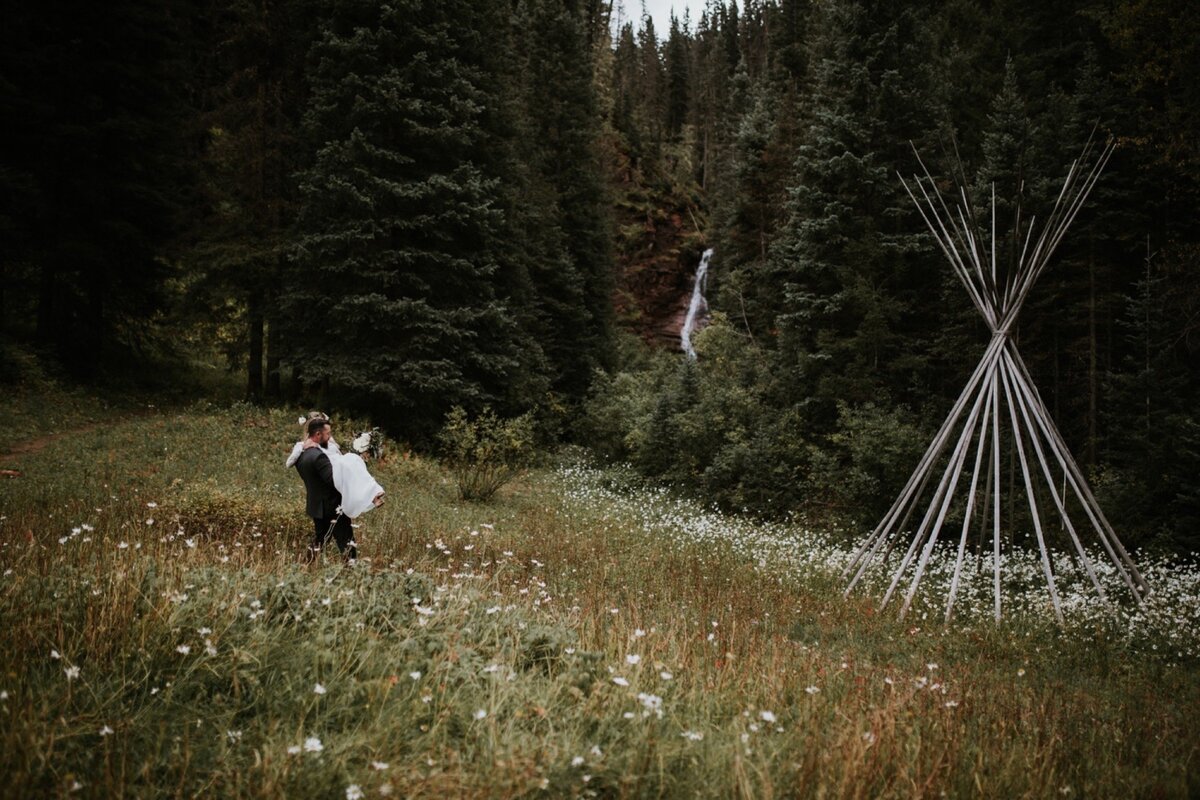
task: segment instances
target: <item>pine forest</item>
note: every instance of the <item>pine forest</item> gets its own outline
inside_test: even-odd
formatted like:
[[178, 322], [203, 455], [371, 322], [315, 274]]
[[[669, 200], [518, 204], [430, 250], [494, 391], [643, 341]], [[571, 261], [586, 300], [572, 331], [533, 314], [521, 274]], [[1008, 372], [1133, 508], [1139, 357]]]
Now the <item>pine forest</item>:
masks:
[[[642, 0], [56, 0], [9, 5], [0, 34], [0, 384], [12, 404], [0, 461], [0, 607], [5, 619], [0, 770], [16, 779], [0, 796], [186, 796], [373, 796], [384, 785], [404, 796], [1194, 796], [1200, 781], [1194, 666], [1200, 647], [1200, 91], [1200, 8], [1188, 0], [695, 0], [658, 17]], [[1055, 743], [984, 770], [1003, 744], [1005, 696], [938, 696], [937, 719], [979, 702], [979, 728], [936, 728], [944, 757], [884, 746], [871, 703], [812, 676], [727, 688], [720, 675], [743, 645], [762, 677], [800, 651], [805, 675], [905, 661], [908, 630], [934, 655], [911, 655], [928, 689], [958, 656], [1034, 671], [1014, 656], [1027, 610], [1067, 687], [1071, 663], [1100, 671], [1061, 625], [1103, 642], [1106, 670], [1172, 654], [1124, 688], [1105, 670], [1106, 694], [1029, 722]], [[332, 436], [383, 482], [355, 535], [372, 568], [336, 580], [412, 616], [400, 669], [315, 648], [297, 668], [265, 623], [229, 646], [244, 654], [196, 684], [127, 677], [225, 644], [145, 644], [202, 626], [258, 596], [248, 615], [343, 601], [294, 563], [314, 533], [306, 449], [326, 446], [316, 409], [332, 417]], [[629, 744], [591, 717], [589, 681], [610, 685], [660, 658], [655, 675], [696, 668], [692, 695], [626, 692], [637, 722], [695, 718]], [[364, 706], [393, 703], [402, 688], [426, 731], [373, 728], [384, 779], [330, 744]], [[544, 624], [532, 605], [500, 655], [482, 656], [508, 611], [440, 631], [446, 610], [503, 594], [528, 577], [520, 596], [565, 613]], [[423, 682], [475, 663], [518, 675], [513, 692], [460, 709]], [[274, 691], [293, 677], [326, 726], [324, 754], [300, 734], [317, 713], [272, 709]], [[175, 722], [207, 702], [228, 712], [193, 753]], [[934, 637], [953, 609], [987, 644], [971, 656]], [[394, 612], [365, 605], [321, 622], [342, 637], [360, 617], [370, 636]], [[248, 754], [285, 733], [305, 761], [258, 764]], [[674, 643], [601, 670], [654, 625]], [[56, 741], [111, 724], [116, 728], [54, 767]], [[1100, 745], [1144, 706], [1140, 744]], [[932, 717], [887, 705], [910, 744]], [[361, 692], [334, 710], [334, 675], [353, 675]], [[53, 566], [80, 537], [105, 553]], [[102, 671], [111, 682], [90, 706], [78, 682]], [[476, 601], [455, 596], [461, 574], [488, 580]], [[592, 666], [556, 661], [565, 647], [602, 654]], [[808, 761], [800, 735], [814, 726], [831, 731]], [[1123, 617], [1090, 616], [1095, 592]], [[140, 705], [152, 684], [173, 711]], [[556, 712], [572, 733], [546, 746]], [[1062, 745], [1097, 719], [1099, 739]], [[1161, 680], [1184, 702], [1151, 695]], [[311, 504], [285, 456], [291, 446]], [[21, 683], [50, 691], [43, 707]], [[461, 744], [487, 727], [491, 744]]]

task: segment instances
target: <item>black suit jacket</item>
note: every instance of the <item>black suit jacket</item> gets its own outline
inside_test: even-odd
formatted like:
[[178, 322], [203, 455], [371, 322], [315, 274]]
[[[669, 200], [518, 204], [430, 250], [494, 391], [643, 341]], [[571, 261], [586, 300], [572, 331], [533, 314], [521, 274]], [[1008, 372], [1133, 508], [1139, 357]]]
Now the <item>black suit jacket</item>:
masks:
[[331, 519], [336, 516], [337, 508], [341, 505], [342, 499], [333, 482], [332, 467], [330, 460], [321, 447], [312, 447], [303, 451], [295, 465], [307, 489], [306, 514], [314, 519]]

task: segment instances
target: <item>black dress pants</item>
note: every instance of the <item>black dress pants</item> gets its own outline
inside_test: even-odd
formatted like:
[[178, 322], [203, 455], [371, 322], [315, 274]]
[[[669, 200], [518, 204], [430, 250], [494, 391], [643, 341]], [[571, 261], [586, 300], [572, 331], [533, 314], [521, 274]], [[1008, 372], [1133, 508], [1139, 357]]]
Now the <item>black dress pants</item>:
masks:
[[340, 551], [349, 559], [357, 559], [357, 553], [356, 548], [353, 543], [353, 531], [350, 518], [343, 515], [335, 518], [314, 519], [314, 541], [309, 550], [308, 560], [312, 561], [320, 550], [327, 542], [331, 532]]

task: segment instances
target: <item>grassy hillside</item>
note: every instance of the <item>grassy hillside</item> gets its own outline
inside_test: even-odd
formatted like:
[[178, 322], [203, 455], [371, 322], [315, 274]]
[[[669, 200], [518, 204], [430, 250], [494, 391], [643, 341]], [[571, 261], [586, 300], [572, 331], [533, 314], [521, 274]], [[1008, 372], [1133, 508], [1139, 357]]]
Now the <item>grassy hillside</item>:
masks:
[[[0, 479], [0, 768], [3, 796], [436, 797], [638, 797], [1187, 796], [1200, 790], [1197, 572], [1148, 564], [1156, 598], [1145, 611], [1112, 618], [1078, 592], [1064, 630], [1048, 622], [1042, 585], [1018, 576], [1005, 588], [1012, 619], [998, 626], [986, 621], [986, 604], [968, 594], [960, 622], [941, 625], [935, 575], [907, 621], [873, 611], [874, 588], [843, 601], [838, 569], [847, 549], [842, 533], [795, 526], [763, 527], [713, 514], [627, 480], [622, 473], [573, 465], [535, 472], [484, 507], [460, 504], [448, 476], [433, 462], [399, 453], [372, 467], [389, 492], [389, 504], [362, 517], [356, 533], [364, 559], [350, 570], [331, 559], [307, 570], [298, 564], [308, 531], [298, 477], [281, 466], [296, 433], [295, 412], [196, 406], [184, 412], [151, 413], [65, 435], [20, 460], [21, 477]], [[347, 441], [355, 423], [337, 420], [336, 436]]]

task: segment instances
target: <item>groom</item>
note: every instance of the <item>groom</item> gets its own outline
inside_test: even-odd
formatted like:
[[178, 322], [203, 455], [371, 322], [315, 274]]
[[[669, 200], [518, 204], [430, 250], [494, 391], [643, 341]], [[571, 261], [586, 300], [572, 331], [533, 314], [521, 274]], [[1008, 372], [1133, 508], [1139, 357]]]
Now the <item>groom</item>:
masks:
[[316, 446], [306, 446], [295, 465], [307, 489], [306, 513], [313, 519], [315, 534], [313, 543], [309, 548], [306, 561], [311, 564], [332, 532], [339, 549], [351, 561], [357, 560], [357, 552], [353, 542], [353, 533], [350, 519], [338, 511], [343, 499], [334, 484], [332, 465], [324, 449], [331, 437], [331, 425], [327, 419], [315, 418], [308, 422], [306, 429], [307, 439]]

